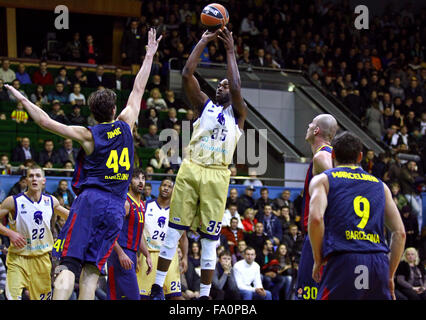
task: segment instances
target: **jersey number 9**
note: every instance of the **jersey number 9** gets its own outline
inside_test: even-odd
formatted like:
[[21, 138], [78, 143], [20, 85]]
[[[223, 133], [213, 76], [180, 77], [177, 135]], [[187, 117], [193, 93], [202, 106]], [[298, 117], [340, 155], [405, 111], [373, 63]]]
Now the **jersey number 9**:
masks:
[[357, 216], [361, 218], [361, 220], [357, 226], [358, 228], [363, 229], [364, 229], [369, 219], [370, 213], [370, 203], [368, 199], [364, 197], [360, 196], [357, 196], [354, 200], [353, 202], [354, 210]]

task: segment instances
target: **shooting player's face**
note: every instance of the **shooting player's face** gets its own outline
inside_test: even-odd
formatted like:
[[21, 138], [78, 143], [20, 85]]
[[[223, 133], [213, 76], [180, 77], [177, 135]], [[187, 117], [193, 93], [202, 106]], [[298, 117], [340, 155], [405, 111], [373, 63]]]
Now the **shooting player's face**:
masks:
[[229, 102], [230, 98], [229, 85], [228, 79], [223, 79], [219, 84], [216, 91], [216, 99], [217, 103], [222, 105], [228, 102]]

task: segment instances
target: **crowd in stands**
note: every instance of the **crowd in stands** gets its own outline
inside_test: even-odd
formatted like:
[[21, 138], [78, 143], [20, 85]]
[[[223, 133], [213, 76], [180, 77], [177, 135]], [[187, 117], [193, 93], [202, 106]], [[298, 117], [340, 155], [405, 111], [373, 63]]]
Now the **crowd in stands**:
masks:
[[[320, 0], [292, 1], [263, 0], [246, 2], [230, 0], [225, 4], [230, 15], [229, 29], [233, 31], [237, 60], [240, 66], [294, 69], [302, 71], [327, 94], [341, 102], [341, 107], [388, 148], [385, 153], [378, 155], [367, 149], [361, 167], [384, 181], [390, 186], [407, 232], [406, 251], [397, 274], [397, 295], [399, 299], [424, 299], [426, 252], [426, 230], [422, 225], [422, 204], [420, 195], [425, 189], [424, 177], [426, 168], [426, 120], [425, 97], [426, 90], [425, 37], [426, 8], [414, 13], [411, 6], [385, 8], [383, 15], [370, 19], [369, 30], [356, 30], [353, 26], [355, 15], [347, 0], [337, 4]], [[256, 176], [256, 172], [249, 171], [250, 179], [243, 182], [232, 178], [237, 175], [237, 167], [231, 166], [231, 184], [245, 184], [245, 193], [239, 196], [236, 189], [231, 189], [222, 226], [217, 262], [211, 294], [214, 299], [292, 299], [303, 237], [300, 224], [302, 194], [290, 202], [290, 192], [286, 189], [278, 199], [269, 199], [268, 190]], [[153, 199], [151, 181], [155, 172], [177, 173], [180, 162], [170, 161], [172, 155], [162, 153], [158, 130], [173, 129], [180, 134], [185, 119], [191, 125], [197, 115], [166, 86], [169, 64], [171, 60], [174, 68], [180, 69], [204, 30], [200, 25], [199, 14], [203, 6], [203, 1], [142, 1], [142, 17], [130, 20], [120, 47], [123, 67], [142, 63], [149, 25], [165, 31], [155, 58], [139, 121], [139, 129], [134, 132], [135, 146], [152, 149], [152, 155], [144, 163], [136, 157], [136, 164], [146, 169], [147, 181], [144, 193], [144, 200]], [[86, 35], [84, 45], [80, 40], [80, 35], [77, 31], [59, 54], [64, 61], [89, 63], [95, 65], [96, 71], [88, 73], [81, 68], [62, 67], [53, 76], [46, 61], [40, 60], [39, 69], [29, 74], [22, 62], [12, 71], [9, 59], [3, 59], [0, 70], [0, 102], [15, 102], [2, 85], [9, 82], [33, 102], [46, 110], [52, 118], [63, 123], [87, 126], [96, 123], [87, 110], [87, 87], [92, 90], [109, 88], [121, 93], [131, 89], [133, 79], [123, 76], [123, 68], [117, 67], [113, 73], [107, 73], [100, 63], [102, 54], [92, 35]], [[72, 169], [78, 152], [71, 140], [65, 140], [61, 147], [53, 140], [45, 139], [42, 151], [36, 153], [29, 138], [22, 135], [19, 145], [12, 151], [9, 163], [8, 155], [1, 156], [2, 174], [11, 174], [10, 161], [21, 165], [19, 175], [31, 160], [47, 167], [56, 165]], [[187, 300], [199, 297], [200, 253], [199, 234], [190, 234], [188, 270], [182, 277], [182, 293]], [[200, 57], [203, 62], [223, 63], [226, 56], [221, 41], [212, 41]], [[31, 120], [18, 102], [15, 110], [6, 115], [0, 107], [0, 120], [10, 120], [28, 124]], [[61, 181], [56, 193], [66, 206], [70, 206], [74, 197]], [[8, 194], [16, 194], [26, 189], [25, 180], [21, 179]], [[28, 44], [21, 57], [34, 58], [40, 56]], [[255, 187], [262, 188], [260, 199], [252, 198]], [[2, 287], [2, 267], [0, 263], [0, 291]], [[63, 105], [72, 105], [65, 113]], [[25, 90], [31, 84], [32, 91]]]

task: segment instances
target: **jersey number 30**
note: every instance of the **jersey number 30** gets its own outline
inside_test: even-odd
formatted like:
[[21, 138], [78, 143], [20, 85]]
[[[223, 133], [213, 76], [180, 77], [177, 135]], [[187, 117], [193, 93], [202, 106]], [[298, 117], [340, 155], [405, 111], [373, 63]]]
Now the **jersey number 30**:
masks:
[[357, 196], [354, 200], [353, 202], [354, 210], [357, 216], [361, 218], [361, 220], [357, 226], [358, 228], [363, 229], [364, 229], [369, 219], [370, 213], [370, 203], [368, 199], [364, 197], [360, 196]]
[[119, 158], [117, 150], [111, 150], [110, 154], [106, 163], [106, 166], [111, 169], [113, 169], [114, 173], [118, 173], [119, 169], [119, 166], [125, 167], [127, 171], [130, 169], [130, 162], [128, 149], [126, 146], [122, 151]]

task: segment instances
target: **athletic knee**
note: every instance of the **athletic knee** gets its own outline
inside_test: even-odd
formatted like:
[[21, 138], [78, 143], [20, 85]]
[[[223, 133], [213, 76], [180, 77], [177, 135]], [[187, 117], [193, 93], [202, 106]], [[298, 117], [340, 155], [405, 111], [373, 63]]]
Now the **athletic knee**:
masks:
[[168, 260], [172, 260], [174, 255], [175, 255], [177, 247], [179, 240], [182, 235], [184, 231], [172, 228], [168, 228], [164, 243], [163, 244], [160, 253], [160, 257]]

